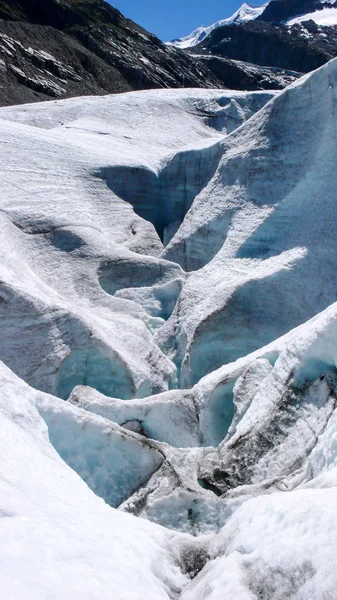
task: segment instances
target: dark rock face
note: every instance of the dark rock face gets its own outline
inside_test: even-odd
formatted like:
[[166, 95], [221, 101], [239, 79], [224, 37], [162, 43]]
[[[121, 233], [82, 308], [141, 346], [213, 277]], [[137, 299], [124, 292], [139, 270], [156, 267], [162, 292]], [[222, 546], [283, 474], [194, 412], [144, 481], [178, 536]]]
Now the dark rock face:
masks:
[[232, 25], [216, 29], [195, 48], [185, 51], [163, 44], [159, 39], [125, 17], [117, 10], [102, 0], [0, 0], [0, 105], [85, 95], [97, 95], [163, 87], [222, 87], [240, 90], [282, 89], [302, 73], [313, 70], [337, 55], [337, 27], [321, 28], [311, 21], [289, 28], [275, 21], [324, 6], [317, 0], [273, 0], [258, 20], [241, 25]]
[[43, 25], [48, 25], [63, 30], [77, 25], [80, 26], [97, 25], [105, 23], [115, 26], [126, 25], [130, 25], [141, 30], [138, 26], [124, 18], [122, 14], [110, 5], [100, 0], [25, 0], [2, 0], [0, 4], [0, 18], [10, 20], [18, 20]]
[[10, 0], [0, 0], [0, 45], [0, 105], [92, 94], [102, 94], [161, 87], [223, 87], [210, 70], [194, 57], [174, 48], [167, 47], [157, 38], [129, 20], [125, 19], [119, 12], [101, 0]]
[[296, 72], [274, 67], [263, 67], [247, 62], [224, 58], [220, 56], [208, 55], [199, 56], [199, 60], [205, 64], [213, 73], [216, 77], [231, 89], [252, 91], [261, 90], [275, 90], [282, 89], [300, 77], [301, 73]]
[[[200, 44], [195, 48], [196, 52], [210, 54], [226, 58], [244, 61], [258, 65], [305, 73], [320, 67], [337, 54], [337, 28], [324, 28], [324, 32], [314, 24], [317, 32], [308, 35], [308, 23], [290, 28], [280, 24], [268, 23], [256, 20], [242, 25], [235, 25], [220, 27], [216, 29]], [[330, 35], [326, 36], [327, 29], [332, 30]]]
[[4, 105], [82, 95], [113, 93], [132, 89], [118, 71], [89, 51], [74, 39], [55, 29], [21, 22], [0, 21], [0, 104]]

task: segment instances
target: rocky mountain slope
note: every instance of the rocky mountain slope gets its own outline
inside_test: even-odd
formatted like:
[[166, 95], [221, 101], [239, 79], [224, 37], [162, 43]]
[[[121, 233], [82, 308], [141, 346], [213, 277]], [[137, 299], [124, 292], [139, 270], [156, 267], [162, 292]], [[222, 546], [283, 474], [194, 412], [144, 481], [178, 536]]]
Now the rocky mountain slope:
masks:
[[286, 22], [290, 19], [299, 15], [303, 15], [316, 12], [318, 13], [326, 8], [333, 9], [336, 5], [336, 0], [271, 0], [265, 7], [263, 12], [257, 16], [257, 20], [261, 20], [265, 22], [281, 23]]
[[[304, 0], [294, 3], [283, 0], [275, 0], [255, 10], [245, 4], [232, 17], [207, 28], [201, 28], [186, 38], [166, 45], [102, 0], [71, 0], [67, 2], [54, 0], [14, 0], [9, 3], [5, 0], [0, 0], [0, 104], [4, 105], [83, 95], [101, 95], [141, 89], [186, 87], [227, 88], [241, 90], [283, 89], [301, 75], [322, 65], [337, 54], [337, 26], [315, 24], [311, 14], [333, 13], [334, 4], [323, 4], [317, 0]], [[291, 19], [300, 10], [310, 15], [310, 20]]]
[[337, 27], [324, 27], [324, 31], [310, 22], [288, 28], [287, 26], [273, 23], [266, 23], [262, 21], [253, 21], [242, 25], [233, 25], [215, 29], [202, 43], [195, 47], [195, 52], [209, 54], [220, 57], [244, 61], [262, 66], [266, 65], [292, 71], [305, 73], [313, 70], [326, 63], [337, 54]]
[[0, 589], [4, 598], [126, 600], [216, 600], [220, 598], [299, 600], [334, 598], [337, 587], [336, 550], [337, 462], [337, 299], [336, 139], [337, 63], [336, 59], [277, 93], [212, 90], [157, 90], [3, 107], [0, 111], [0, 162], [2, 189], [0, 200], [0, 313], [2, 332], [0, 339], [0, 535]]
[[131, 21], [126, 19], [116, 10], [102, 0], [71, 0], [66, 2], [54, 0], [38, 0], [32, 1], [14, 0], [10, 3], [0, 0], [0, 64], [1, 76], [0, 101], [2, 105], [54, 98], [93, 94], [99, 95], [141, 89], [164, 87], [218, 87], [222, 86], [206, 65], [174, 48], [167, 48], [161, 41]]
[[[226, 20], [226, 28], [218, 27], [207, 36], [193, 51], [183, 51], [175, 45], [165, 45], [153, 35], [145, 31], [102, 0], [71, 0], [67, 2], [54, 0], [14, 0], [10, 3], [0, 0], [0, 104], [5, 105], [40, 100], [93, 94], [98, 95], [150, 88], [187, 87], [226, 88], [241, 90], [281, 89], [299, 77], [301, 71], [307, 71], [321, 65], [334, 55], [335, 42], [332, 34], [324, 39], [319, 32], [316, 37], [320, 44], [308, 49], [307, 25], [296, 24], [286, 36], [282, 28], [255, 20], [265, 8], [255, 10], [246, 5], [232, 18]], [[221, 32], [226, 31], [225, 41]]]
[[[337, 55], [337, 4], [333, 2], [325, 3], [318, 0], [272, 0], [259, 8], [251, 9], [246, 3], [232, 17], [205, 28], [200, 28], [185, 38], [173, 41], [170, 45], [183, 48], [190, 54], [205, 55], [203, 62], [207, 64], [216, 76], [225, 80], [228, 75], [223, 65], [235, 61], [242, 61], [247, 64], [245, 68], [246, 72], [251, 70], [251, 65], [281, 69], [283, 73], [274, 73], [279, 79], [279, 86], [274, 84], [274, 87], [284, 87], [284, 82], [294, 80], [296, 74], [309, 72], [324, 64]], [[261, 73], [262, 87], [268, 87], [268, 78]], [[240, 63], [234, 63], [237, 69], [240, 69]], [[243, 76], [239, 85], [243, 85]]]

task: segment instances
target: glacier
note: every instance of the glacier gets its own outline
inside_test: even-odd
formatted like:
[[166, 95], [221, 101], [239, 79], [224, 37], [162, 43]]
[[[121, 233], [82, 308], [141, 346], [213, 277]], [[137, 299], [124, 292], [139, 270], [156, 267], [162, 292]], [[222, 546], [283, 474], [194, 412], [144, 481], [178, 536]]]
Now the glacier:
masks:
[[337, 398], [336, 177], [336, 114], [337, 59], [279, 92], [234, 92], [227, 90], [157, 90], [0, 108], [1, 153], [0, 244], [0, 417], [1, 425], [0, 498], [1, 563], [0, 593], [4, 598], [49, 599], [182, 600], [216, 600], [226, 597], [246, 600], [333, 599], [337, 588], [335, 515], [337, 503]]

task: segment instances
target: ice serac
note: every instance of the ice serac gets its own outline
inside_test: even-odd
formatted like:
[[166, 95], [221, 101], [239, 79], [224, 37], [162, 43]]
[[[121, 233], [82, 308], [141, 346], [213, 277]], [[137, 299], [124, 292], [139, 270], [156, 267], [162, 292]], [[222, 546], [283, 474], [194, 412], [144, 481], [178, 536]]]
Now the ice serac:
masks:
[[70, 399], [78, 407], [117, 423], [148, 438], [158, 440], [165, 459], [149, 481], [122, 505], [123, 509], [175, 529], [195, 534], [219, 531], [238, 507], [250, 497], [281, 491], [285, 493], [301, 488], [315, 488], [333, 485], [336, 479], [336, 449], [335, 445], [337, 381], [337, 359], [335, 346], [337, 305], [334, 304], [319, 315], [263, 348], [206, 376], [190, 390], [177, 390], [139, 401], [122, 402], [116, 399], [112, 401], [93, 390], [81, 387], [75, 389]]
[[336, 121], [335, 117], [337, 72], [337, 61], [330, 63], [281, 92], [242, 127], [222, 141], [222, 157], [214, 177], [196, 198], [181, 227], [162, 253], [164, 258], [180, 263], [184, 269], [192, 271], [184, 287], [172, 316], [157, 334], [157, 342], [179, 367], [181, 387], [190, 387], [203, 375], [262, 346], [313, 316], [336, 300], [336, 265], [332, 255], [336, 244], [335, 209], [336, 185]]
[[[102, 396], [87, 396], [80, 408], [31, 388], [0, 364], [1, 396], [0, 406], [2, 459], [0, 473], [2, 496], [0, 528], [6, 543], [1, 546], [2, 581], [3, 591], [18, 599], [23, 590], [26, 597], [45, 598], [46, 588], [53, 599], [70, 592], [75, 597], [107, 597], [139, 599], [142, 588], [149, 598], [168, 600], [175, 596], [189, 600], [220, 597], [224, 594], [253, 598], [261, 588], [271, 598], [324, 598], [332, 596], [337, 583], [334, 566], [335, 530], [331, 525], [336, 515], [337, 456], [335, 415], [337, 359], [336, 352], [337, 305], [334, 304], [320, 315], [261, 350], [204, 378], [193, 391], [196, 402], [210, 408], [212, 395], [230, 379], [235, 380], [234, 396], [235, 414], [226, 439], [216, 448], [174, 449], [144, 438], [144, 433], [130, 433], [131, 423], [123, 429], [105, 419], [111, 406]], [[141, 470], [143, 475], [156, 471], [138, 496], [132, 496], [119, 513], [104, 503], [89, 488], [108, 500], [122, 488], [130, 492]], [[194, 537], [169, 530], [127, 514], [126, 509], [174, 527], [205, 535]], [[132, 403], [125, 402], [124, 419], [133, 413]], [[239, 467], [247, 478], [234, 482]], [[214, 477], [214, 485], [202, 479], [206, 472]], [[247, 454], [247, 443], [256, 443], [255, 452]], [[105, 411], [105, 418], [94, 415], [99, 406]], [[221, 494], [213, 493], [222, 483], [227, 487]], [[153, 398], [151, 411], [160, 405], [159, 398]], [[45, 549], [46, 536], [53, 541], [47, 553]], [[254, 467], [246, 461], [254, 455]], [[77, 404], [84, 390], [78, 389]], [[118, 405], [112, 402], [110, 416]], [[141, 409], [139, 401], [133, 416]], [[274, 438], [268, 435], [274, 426]], [[160, 420], [160, 410], [153, 419]], [[88, 488], [74, 470], [88, 483]], [[228, 472], [221, 471], [225, 463]]]

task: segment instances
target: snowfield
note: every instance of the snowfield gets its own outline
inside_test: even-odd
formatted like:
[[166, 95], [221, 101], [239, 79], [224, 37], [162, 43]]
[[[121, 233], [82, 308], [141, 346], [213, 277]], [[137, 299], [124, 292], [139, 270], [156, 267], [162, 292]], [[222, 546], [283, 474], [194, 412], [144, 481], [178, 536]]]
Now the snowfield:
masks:
[[160, 90], [91, 98], [81, 98], [0, 109], [1, 179], [0, 208], [0, 422], [0, 538], [0, 598], [18, 600], [142, 600], [218, 600], [225, 598], [245, 600], [335, 600], [337, 586], [336, 551], [337, 485], [337, 290], [336, 147], [337, 63], [336, 59], [279, 93], [248, 93], [213, 90]]
[[315, 22], [319, 26], [333, 26], [337, 25], [337, 8], [331, 7], [325, 7], [327, 8], [303, 15], [300, 15], [286, 22], [289, 26], [311, 20]]

